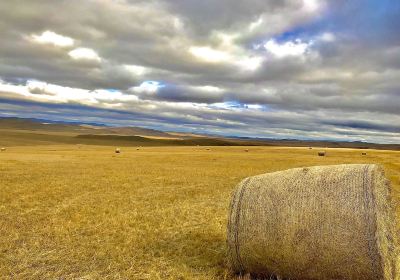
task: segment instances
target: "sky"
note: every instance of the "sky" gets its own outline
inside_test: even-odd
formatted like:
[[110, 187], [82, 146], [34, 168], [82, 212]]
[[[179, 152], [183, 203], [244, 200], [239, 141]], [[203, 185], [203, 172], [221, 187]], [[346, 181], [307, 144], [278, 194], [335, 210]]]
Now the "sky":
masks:
[[400, 143], [400, 1], [389, 0], [138, 0], [14, 0], [0, 2], [0, 117], [37, 118], [58, 121], [86, 122], [120, 126], [138, 126], [170, 131], [216, 134], [230, 136], [375, 142], [380, 143]]

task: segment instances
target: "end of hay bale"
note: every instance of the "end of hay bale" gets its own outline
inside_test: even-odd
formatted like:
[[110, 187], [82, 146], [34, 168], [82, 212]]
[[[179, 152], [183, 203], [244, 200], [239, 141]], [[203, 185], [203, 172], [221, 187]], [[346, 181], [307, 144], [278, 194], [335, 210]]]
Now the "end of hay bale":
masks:
[[396, 261], [399, 255], [397, 231], [395, 224], [394, 204], [391, 197], [391, 188], [382, 168], [376, 165], [351, 164], [347, 165], [321, 166], [293, 169], [256, 176], [243, 180], [233, 192], [228, 219], [227, 238], [229, 263], [233, 272], [244, 275], [248, 273], [264, 277], [279, 276], [285, 279], [307, 279], [394, 280], [399, 279]]

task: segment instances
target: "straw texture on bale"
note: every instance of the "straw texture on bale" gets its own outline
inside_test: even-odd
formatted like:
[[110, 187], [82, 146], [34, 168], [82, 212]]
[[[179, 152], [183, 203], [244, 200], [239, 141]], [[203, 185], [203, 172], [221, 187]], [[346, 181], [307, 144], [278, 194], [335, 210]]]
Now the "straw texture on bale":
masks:
[[247, 178], [239, 184], [232, 197], [230, 209], [227, 235], [228, 253], [231, 269], [237, 273], [249, 273], [262, 276], [276, 276], [293, 279], [305, 279], [390, 280], [399, 279], [395, 260], [398, 255], [394, 207], [391, 197], [391, 187], [380, 166], [358, 164], [353, 165], [318, 166], [307, 168], [298, 168]]

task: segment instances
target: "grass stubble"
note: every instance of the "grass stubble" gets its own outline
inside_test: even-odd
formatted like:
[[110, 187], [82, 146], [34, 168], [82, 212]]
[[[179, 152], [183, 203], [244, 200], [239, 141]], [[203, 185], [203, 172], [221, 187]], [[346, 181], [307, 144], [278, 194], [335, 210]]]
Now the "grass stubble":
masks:
[[231, 193], [237, 183], [246, 177], [254, 175], [297, 167], [317, 165], [355, 163], [376, 163], [384, 165], [387, 177], [391, 180], [396, 200], [400, 193], [400, 152], [368, 150], [368, 156], [361, 156], [361, 150], [343, 149], [327, 149], [327, 157], [318, 157], [315, 150], [304, 148], [262, 147], [245, 147], [250, 151], [244, 152], [244, 147], [212, 147], [209, 151], [204, 147], [146, 147], [138, 150], [134, 147], [120, 149], [122, 154], [115, 154], [113, 148], [102, 146], [74, 145], [12, 147], [0, 154], [0, 279], [232, 279], [226, 265], [226, 232], [227, 214]]

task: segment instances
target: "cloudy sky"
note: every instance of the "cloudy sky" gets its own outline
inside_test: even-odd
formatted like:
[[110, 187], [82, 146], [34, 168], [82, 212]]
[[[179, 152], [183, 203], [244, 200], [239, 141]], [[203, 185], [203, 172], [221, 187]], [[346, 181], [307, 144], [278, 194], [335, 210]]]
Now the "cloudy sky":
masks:
[[400, 144], [400, 1], [394, 0], [92, 0], [12, 0], [0, 2], [0, 116], [32, 117], [53, 120], [103, 123], [111, 125], [138, 126], [167, 130], [228, 135], [278, 138], [355, 140]]

